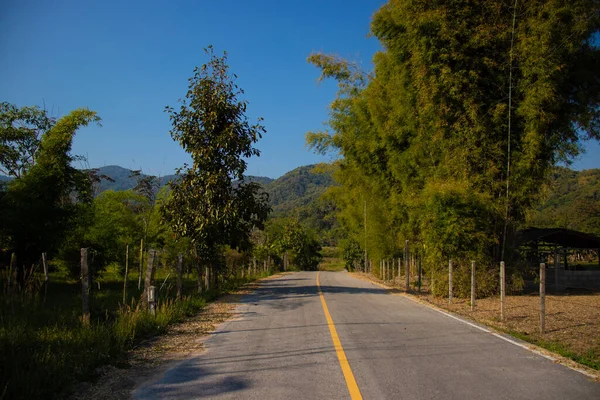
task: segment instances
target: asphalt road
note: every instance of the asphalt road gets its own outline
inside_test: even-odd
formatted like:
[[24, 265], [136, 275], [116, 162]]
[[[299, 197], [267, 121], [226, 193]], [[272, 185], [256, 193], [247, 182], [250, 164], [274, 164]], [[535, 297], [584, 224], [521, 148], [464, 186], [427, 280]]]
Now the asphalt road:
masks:
[[[363, 399], [550, 399], [600, 399], [600, 385], [581, 374], [504, 340], [403, 297], [391, 295], [372, 283], [353, 278], [348, 273], [320, 272], [320, 291], [316, 272], [300, 272], [264, 282], [256, 292], [246, 297], [238, 309], [241, 317], [222, 324], [206, 342], [206, 351], [199, 356], [181, 362], [162, 375], [138, 388], [133, 397], [140, 399], [177, 399], [200, 398], [239, 399], [346, 399], [351, 398], [353, 379]], [[326, 316], [328, 311], [341, 345], [336, 346]], [[343, 374], [341, 362], [346, 356], [351, 375]], [[326, 313], [321, 297], [326, 301]]]

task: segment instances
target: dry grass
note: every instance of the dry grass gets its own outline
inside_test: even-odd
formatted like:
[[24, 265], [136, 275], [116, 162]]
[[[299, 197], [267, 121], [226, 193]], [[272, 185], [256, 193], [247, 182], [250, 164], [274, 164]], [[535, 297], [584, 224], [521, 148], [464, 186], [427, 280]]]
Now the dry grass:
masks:
[[600, 294], [591, 294], [587, 295], [546, 295], [546, 319], [545, 334], [540, 334], [539, 295], [507, 296], [505, 308], [505, 321], [500, 321], [500, 301], [499, 297], [476, 300], [474, 312], [470, 310], [470, 303], [463, 299], [455, 299], [453, 304], [448, 304], [448, 299], [438, 299], [428, 296], [427, 300], [435, 305], [468, 317], [474, 320], [483, 322], [506, 331], [514, 331], [530, 337], [548, 342], [558, 342], [577, 354], [585, 354], [591, 351], [596, 351], [600, 357]]
[[[540, 299], [538, 295], [529, 295], [507, 296], [505, 307], [505, 320], [501, 322], [500, 305], [500, 297], [493, 297], [475, 300], [475, 310], [471, 312], [470, 299], [454, 299], [452, 304], [448, 304], [448, 298], [436, 298], [429, 294], [425, 285], [419, 299], [473, 320], [514, 335], [591, 367], [600, 371], [600, 293], [582, 293], [546, 294], [546, 313], [545, 334], [540, 334]], [[386, 282], [385, 285], [398, 292], [404, 291], [405, 285], [399, 281], [395, 282]], [[383, 283], [381, 280], [365, 274], [355, 274], [357, 277]]]

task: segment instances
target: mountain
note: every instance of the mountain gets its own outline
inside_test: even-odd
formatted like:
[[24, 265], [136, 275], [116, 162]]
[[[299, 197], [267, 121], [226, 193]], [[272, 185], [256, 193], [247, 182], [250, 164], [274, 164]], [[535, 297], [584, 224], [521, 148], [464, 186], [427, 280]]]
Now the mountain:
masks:
[[[333, 182], [331, 171], [320, 172], [315, 169], [316, 165], [307, 165], [295, 169], [276, 179], [257, 176], [246, 176], [246, 180], [259, 183], [269, 195], [274, 214], [285, 214], [300, 207], [306, 206], [318, 199]], [[131, 177], [132, 171], [119, 166], [105, 166], [98, 168], [98, 175], [109, 177], [110, 180], [104, 179], [99, 183], [98, 193], [108, 190], [120, 191], [133, 189], [137, 183], [137, 177]], [[160, 187], [164, 186], [177, 175], [168, 175], [160, 178]]]
[[[138, 177], [131, 177], [133, 171], [119, 166], [112, 165], [98, 168], [98, 175], [109, 177], [110, 179], [102, 179], [98, 188], [98, 193], [108, 190], [122, 191], [123, 190], [131, 190], [136, 186]], [[274, 181], [272, 178], [255, 176], [246, 176], [247, 181], [256, 182], [260, 184], [264, 187]], [[176, 175], [168, 175], [159, 177], [159, 186], [162, 187], [168, 184], [172, 180], [176, 178]], [[141, 173], [140, 177], [144, 177], [149, 175]]]
[[266, 185], [264, 187], [268, 194], [275, 214], [282, 213], [284, 214], [294, 209], [308, 205], [318, 199], [328, 188], [334, 184], [331, 171], [327, 170], [323, 171], [319, 170], [316, 165], [307, 165], [295, 169]]

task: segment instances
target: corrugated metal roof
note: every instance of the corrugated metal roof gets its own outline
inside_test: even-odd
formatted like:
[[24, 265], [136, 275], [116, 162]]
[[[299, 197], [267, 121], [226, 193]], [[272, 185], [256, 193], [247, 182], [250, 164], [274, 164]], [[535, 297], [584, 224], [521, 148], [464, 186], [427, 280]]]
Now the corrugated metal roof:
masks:
[[526, 244], [534, 242], [542, 242], [559, 245], [563, 247], [576, 248], [596, 249], [600, 248], [600, 237], [595, 236], [587, 233], [561, 228], [528, 228], [518, 232], [519, 238], [519, 242], [522, 244]]

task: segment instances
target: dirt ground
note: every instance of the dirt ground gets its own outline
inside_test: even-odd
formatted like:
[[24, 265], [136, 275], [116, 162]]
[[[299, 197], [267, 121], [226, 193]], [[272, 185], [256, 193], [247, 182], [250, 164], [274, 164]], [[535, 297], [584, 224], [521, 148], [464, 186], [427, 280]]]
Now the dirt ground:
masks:
[[[172, 326], [166, 334], [158, 336], [141, 344], [127, 354], [127, 360], [125, 368], [119, 368], [112, 366], [104, 366], [98, 370], [98, 379], [93, 383], [85, 382], [78, 385], [70, 399], [75, 400], [91, 399], [100, 400], [120, 400], [129, 399], [132, 391], [140, 384], [154, 376], [167, 370], [169, 366], [178, 361], [197, 355], [203, 351], [205, 341], [218, 324], [235, 317], [235, 310], [240, 298], [254, 290], [258, 286], [258, 281], [250, 284], [207, 305], [198, 315], [183, 322]], [[261, 280], [270, 279], [280, 275], [274, 275]]]
[[575, 353], [583, 355], [591, 351], [596, 352], [596, 357], [600, 357], [600, 294], [567, 294], [563, 295], [546, 295], [546, 310], [545, 333], [540, 334], [540, 299], [538, 295], [507, 296], [505, 307], [505, 321], [501, 321], [500, 314], [500, 297], [481, 299], [475, 301], [475, 311], [470, 310], [470, 301], [463, 299], [454, 300], [453, 304], [448, 304], [447, 299], [438, 299], [428, 296], [427, 300], [436, 305], [504, 330], [515, 331], [548, 342], [558, 342]]
[[[500, 296], [475, 300], [475, 310], [471, 312], [470, 299], [453, 299], [453, 303], [449, 304], [447, 298], [436, 298], [426, 292], [426, 286], [421, 296], [412, 291], [413, 296], [419, 300], [463, 316], [504, 332], [517, 332], [528, 336], [535, 341], [542, 341], [548, 343], [557, 343], [565, 349], [579, 356], [584, 356], [596, 363], [600, 363], [600, 293], [582, 292], [567, 292], [560, 294], [546, 294], [546, 310], [545, 333], [540, 334], [540, 300], [539, 295], [529, 295], [507, 296], [505, 307], [505, 320], [501, 322], [500, 303]], [[399, 282], [392, 284], [386, 281], [385, 285], [399, 292], [403, 292], [405, 286]], [[381, 283], [382, 281], [371, 276], [355, 272], [355, 276]]]

